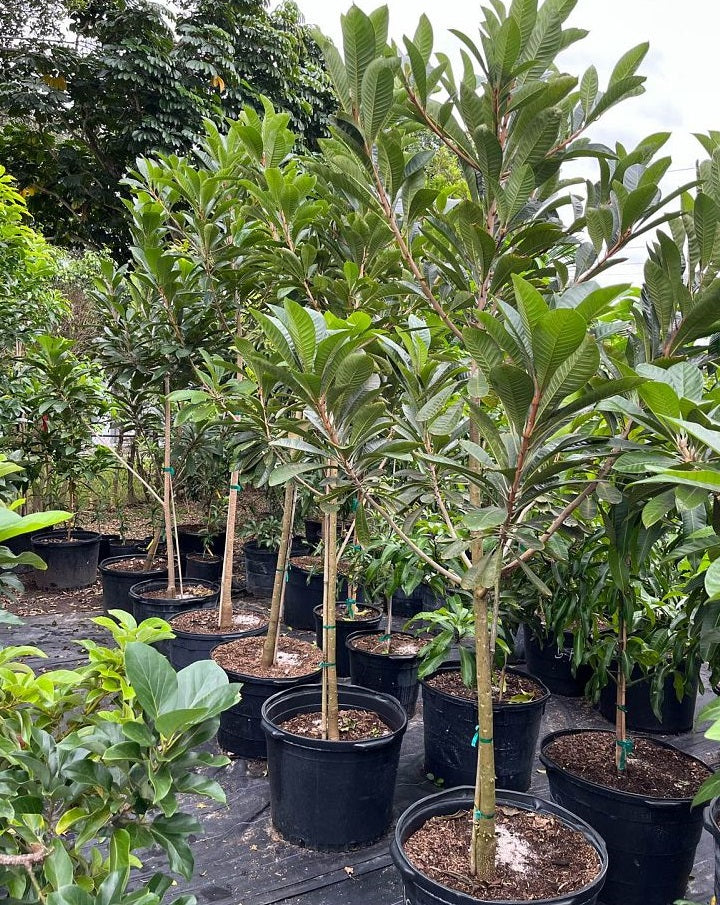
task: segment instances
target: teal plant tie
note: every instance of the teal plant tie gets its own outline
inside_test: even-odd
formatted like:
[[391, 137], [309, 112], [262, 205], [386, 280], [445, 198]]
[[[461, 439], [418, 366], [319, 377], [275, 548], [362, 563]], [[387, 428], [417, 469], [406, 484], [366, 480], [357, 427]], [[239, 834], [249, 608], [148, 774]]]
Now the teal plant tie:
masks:
[[351, 619], [355, 619], [355, 608], [356, 600], [353, 598], [346, 598], [346, 608], [347, 616]]
[[354, 512], [358, 509], [359, 501], [357, 497], [352, 500], [351, 507], [352, 511]]
[[321, 668], [326, 669], [337, 666], [335, 662], [321, 662], [320, 665]]
[[354, 551], [361, 551], [362, 549], [361, 545], [359, 544], [353, 544], [351, 549]]
[[392, 640], [391, 639], [391, 635], [389, 634], [385, 634], [381, 636], [380, 641], [380, 642], [384, 642]]
[[632, 754], [634, 748], [634, 744], [633, 740], [628, 738], [624, 740], [617, 740], [616, 744], [620, 749], [620, 755], [619, 770], [623, 772], [626, 768], [627, 762], [627, 757]]
[[174, 476], [175, 474], [175, 469], [171, 466], [169, 467], [163, 467], [163, 472], [169, 474], [170, 476]]
[[323, 625], [323, 629], [328, 631], [335, 630], [336, 630], [336, 625]]
[[230, 484], [230, 490], [236, 491], [239, 492], [243, 491], [243, 485], [239, 484]]
[[482, 810], [474, 809], [474, 822], [478, 823], [483, 820], [491, 820], [495, 818], [495, 813], [486, 814]]
[[481, 738], [479, 735], [479, 726], [476, 725], [475, 729], [475, 733], [472, 740], [471, 744], [474, 749], [480, 744], [493, 744], [493, 738]]
[[616, 704], [616, 709], [621, 712], [626, 713], [628, 712], [628, 709], [626, 705], [618, 704]]

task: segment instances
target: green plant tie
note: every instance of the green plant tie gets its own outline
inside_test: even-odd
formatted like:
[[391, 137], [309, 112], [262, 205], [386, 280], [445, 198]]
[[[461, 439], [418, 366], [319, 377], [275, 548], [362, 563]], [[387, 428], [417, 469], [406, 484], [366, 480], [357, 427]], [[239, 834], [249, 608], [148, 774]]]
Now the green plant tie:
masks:
[[355, 619], [355, 608], [356, 600], [352, 598], [346, 598], [346, 604], [347, 616], [351, 619]]
[[239, 484], [230, 484], [230, 490], [241, 492], [243, 489], [243, 485]]
[[360, 551], [362, 550], [362, 546], [359, 544], [353, 544], [351, 549], [354, 551]]
[[163, 472], [169, 474], [172, 476], [176, 475], [175, 474], [175, 469], [172, 466], [168, 467], [163, 467]]
[[490, 738], [481, 738], [479, 735], [479, 726], [475, 726], [475, 732], [471, 744], [474, 749], [480, 744], [492, 744], [494, 739]]
[[628, 709], [626, 705], [618, 704], [616, 704], [616, 709], [621, 712], [626, 713], [628, 712]]
[[354, 513], [357, 509], [359, 504], [359, 500], [355, 497], [352, 501], [351, 508]]
[[323, 629], [326, 630], [330, 631], [332, 630], [336, 630], [336, 625], [323, 625]]
[[478, 823], [483, 820], [492, 820], [495, 816], [495, 812], [487, 814], [480, 810], [476, 809], [474, 811], [474, 822]]
[[633, 751], [634, 747], [634, 743], [632, 739], [627, 739], [623, 740], [617, 740], [616, 744], [621, 750], [620, 756], [619, 771], [625, 771], [627, 763], [627, 758]]
[[381, 636], [380, 641], [380, 642], [384, 642], [392, 640], [391, 639], [391, 635], [389, 634], [385, 634]]
[[337, 666], [335, 662], [321, 662], [320, 665], [321, 668], [326, 669]]

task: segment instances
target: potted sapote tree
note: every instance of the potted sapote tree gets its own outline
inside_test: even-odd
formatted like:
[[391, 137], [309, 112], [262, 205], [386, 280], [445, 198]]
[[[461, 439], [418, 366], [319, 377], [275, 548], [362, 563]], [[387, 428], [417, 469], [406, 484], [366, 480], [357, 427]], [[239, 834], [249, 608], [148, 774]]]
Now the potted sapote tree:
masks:
[[[35, 483], [48, 488], [55, 487], [54, 497], [64, 501], [70, 511], [78, 512], [80, 491], [88, 489], [91, 479], [108, 467], [108, 460], [102, 449], [93, 444], [93, 435], [108, 407], [104, 391], [90, 364], [75, 356], [70, 340], [41, 334], [25, 351], [22, 375], [17, 382], [17, 391], [24, 401], [27, 423], [21, 436], [24, 455], [40, 461], [40, 474]], [[32, 549], [45, 561], [48, 568], [35, 576], [38, 588], [62, 590], [87, 587], [96, 581], [100, 534], [75, 528], [72, 520], [64, 530], [37, 534], [31, 540]]]

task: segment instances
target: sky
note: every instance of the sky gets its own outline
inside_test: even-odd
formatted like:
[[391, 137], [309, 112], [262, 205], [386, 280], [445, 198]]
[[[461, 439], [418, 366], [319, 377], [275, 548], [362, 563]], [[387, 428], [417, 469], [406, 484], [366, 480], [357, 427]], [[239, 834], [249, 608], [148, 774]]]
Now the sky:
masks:
[[[611, 110], [590, 134], [595, 139], [610, 144], [620, 140], [626, 147], [635, 145], [645, 135], [666, 130], [673, 133], [665, 150], [674, 160], [665, 188], [675, 187], [693, 176], [695, 161], [704, 154], [692, 133], [720, 129], [720, 51], [717, 44], [720, 31], [720, 0], [580, 0], [567, 24], [589, 30], [589, 37], [566, 51], [560, 61], [564, 71], [579, 75], [592, 63], [598, 70], [602, 87], [618, 58], [631, 47], [643, 41], [650, 41], [650, 50], [639, 72], [647, 76], [646, 93]], [[465, 0], [386, 0], [390, 13], [390, 36], [400, 43], [404, 34], [412, 35], [420, 15], [425, 12], [434, 26], [436, 48], [456, 58], [459, 41], [447, 30], [454, 27], [476, 38], [482, 3]], [[350, 3], [331, 0], [295, 0], [307, 22], [315, 25], [340, 44], [340, 16]], [[631, 250], [629, 261], [614, 272], [623, 279], [639, 277], [646, 238]], [[367, 12], [380, 4], [380, 0], [358, 0], [358, 5]]]

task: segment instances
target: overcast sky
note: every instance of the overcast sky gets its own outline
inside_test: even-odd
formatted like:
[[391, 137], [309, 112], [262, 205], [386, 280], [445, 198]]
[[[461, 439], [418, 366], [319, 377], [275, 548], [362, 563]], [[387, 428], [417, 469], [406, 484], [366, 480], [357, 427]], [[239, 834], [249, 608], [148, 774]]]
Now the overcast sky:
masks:
[[[650, 42], [650, 51], [640, 71], [647, 76], [646, 94], [628, 101], [609, 113], [591, 135], [597, 139], [610, 143], [619, 140], [629, 147], [649, 133], [671, 130], [673, 136], [667, 148], [673, 159], [673, 172], [669, 177], [676, 185], [693, 176], [694, 161], [704, 153], [691, 133], [720, 129], [720, 51], [717, 44], [720, 31], [720, 0], [579, 0], [569, 24], [591, 31], [586, 39], [567, 51], [561, 61], [565, 71], [580, 75], [592, 62], [598, 68], [602, 87], [618, 57], [628, 48], [646, 40]], [[387, 0], [390, 11], [391, 36], [399, 42], [404, 34], [412, 34], [422, 11], [427, 14], [434, 27], [436, 48], [455, 56], [459, 42], [447, 30], [454, 27], [476, 38], [481, 3], [467, 0]], [[315, 25], [340, 44], [340, 15], [350, 4], [325, 0], [297, 0], [306, 21]], [[639, 267], [629, 262], [617, 270], [617, 276], [635, 276]], [[380, 3], [374, 0], [359, 0], [358, 5], [368, 12]], [[642, 247], [633, 251], [633, 261], [639, 261], [644, 256]]]

